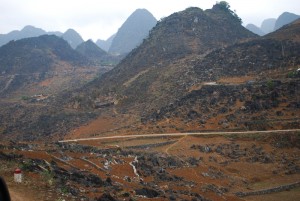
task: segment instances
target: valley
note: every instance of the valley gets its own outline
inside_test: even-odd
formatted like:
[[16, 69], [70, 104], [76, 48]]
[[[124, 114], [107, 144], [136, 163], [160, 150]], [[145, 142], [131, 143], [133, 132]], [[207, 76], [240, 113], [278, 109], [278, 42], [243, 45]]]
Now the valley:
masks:
[[[1, 36], [4, 44], [0, 49], [0, 174], [6, 180], [13, 200], [88, 201], [97, 200], [168, 200], [215, 201], [230, 200], [235, 201], [270, 200], [295, 201], [300, 195], [300, 20], [290, 21], [283, 26], [263, 36], [259, 36], [242, 27], [242, 21], [227, 2], [222, 1], [205, 10], [197, 7], [190, 7], [157, 21], [150, 12], [144, 9], [137, 9], [113, 36], [106, 41], [99, 40], [96, 45], [92, 40], [84, 41], [74, 29], [53, 35], [30, 26], [16, 32], [15, 39], [8, 41], [13, 34]], [[17, 167], [21, 168], [24, 180], [20, 184], [13, 181], [13, 172]], [[34, 37], [17, 38], [28, 32]], [[105, 50], [100, 48], [97, 44], [105, 46]]]

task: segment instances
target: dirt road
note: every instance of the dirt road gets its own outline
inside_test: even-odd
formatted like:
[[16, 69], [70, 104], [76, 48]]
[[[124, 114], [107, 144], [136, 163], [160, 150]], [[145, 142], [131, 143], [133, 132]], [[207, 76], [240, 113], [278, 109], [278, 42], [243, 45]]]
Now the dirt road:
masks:
[[99, 140], [112, 139], [129, 138], [148, 137], [161, 137], [168, 136], [172, 137], [176, 136], [195, 135], [193, 136], [200, 135], [222, 135], [247, 134], [255, 134], [274, 133], [285, 133], [296, 132], [300, 132], [300, 129], [291, 129], [287, 130], [279, 130], [259, 131], [251, 131], [231, 132], [211, 132], [191, 133], [177, 133], [157, 134], [151, 134], [131, 135], [113, 136], [101, 137], [87, 138], [73, 139], [69, 140], [65, 140], [57, 141], [61, 143], [76, 142], [80, 141]]

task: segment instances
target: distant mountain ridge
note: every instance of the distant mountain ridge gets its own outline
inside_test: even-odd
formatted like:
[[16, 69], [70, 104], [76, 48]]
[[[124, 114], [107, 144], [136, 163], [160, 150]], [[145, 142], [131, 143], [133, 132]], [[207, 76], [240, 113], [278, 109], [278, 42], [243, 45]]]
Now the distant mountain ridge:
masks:
[[109, 51], [110, 53], [125, 54], [129, 53], [129, 52], [140, 44], [142, 43], [143, 39], [144, 39], [149, 35], [149, 31], [156, 25], [157, 21], [155, 18], [148, 10], [144, 9], [138, 9], [132, 13], [119, 29], [112, 41]]
[[104, 40], [98, 39], [96, 42], [96, 43], [99, 47], [107, 52], [108, 52], [114, 38], [115, 38], [116, 34], [114, 34], [107, 39], [108, 40]]
[[12, 40], [17, 40], [30, 37], [34, 37], [42, 35], [47, 34], [47, 32], [39, 28], [36, 28], [32, 26], [28, 25], [29, 26], [25, 26], [22, 30], [18, 31], [12, 31], [7, 34], [0, 34], [0, 46], [1, 46], [7, 43]]
[[80, 44], [84, 42], [84, 41], [80, 35], [73, 29], [68, 29], [61, 37], [67, 41], [74, 50], [79, 44]]
[[268, 18], [270, 19], [265, 19], [262, 23], [260, 28], [263, 33], [267, 34], [274, 31], [276, 20], [275, 18]]
[[265, 34], [260, 28], [253, 24], [248, 24], [246, 27], [247, 29], [256, 34], [260, 36], [266, 35]]
[[283, 26], [288, 24], [300, 18], [300, 16], [293, 13], [285, 12], [284, 11], [277, 19], [273, 18], [265, 19], [262, 23], [260, 27], [255, 26], [257, 25], [251, 24], [246, 25], [246, 28], [252, 32], [260, 36], [262, 36], [274, 31], [275, 31]]
[[287, 24], [288, 24], [300, 18], [300, 16], [293, 13], [285, 12], [284, 13], [280, 15], [276, 21], [275, 25], [274, 30], [276, 30]]
[[73, 49], [75, 49], [77, 45], [81, 44], [83, 41], [82, 37], [74, 30], [72, 29], [68, 29], [65, 33], [57, 32], [59, 31], [54, 31], [46, 32], [45, 30], [29, 25], [27, 26], [26, 26], [21, 30], [20, 31], [16, 30], [8, 33], [9, 34], [0, 34], [0, 47], [3, 45], [8, 43], [9, 41], [16, 40], [33, 37], [37, 37], [43, 35], [56, 35], [56, 36], [64, 38], [70, 44]]

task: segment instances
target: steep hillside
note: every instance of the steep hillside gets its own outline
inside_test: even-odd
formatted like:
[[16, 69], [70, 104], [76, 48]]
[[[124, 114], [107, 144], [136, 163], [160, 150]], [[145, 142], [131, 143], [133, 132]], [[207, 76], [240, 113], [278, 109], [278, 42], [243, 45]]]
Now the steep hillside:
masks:
[[153, 125], [159, 125], [160, 132], [166, 132], [200, 130], [211, 130], [234, 129], [241, 130], [248, 129], [255, 130], [299, 128], [300, 96], [300, 91], [296, 89], [300, 88], [300, 74], [297, 70], [300, 64], [299, 53], [300, 55], [300, 45], [299, 41], [300, 31], [299, 20], [289, 25], [285, 26], [277, 31], [268, 35], [263, 38], [249, 41], [213, 51], [200, 60], [195, 63], [194, 69], [200, 84], [191, 86], [191, 92], [185, 96], [164, 107], [161, 108], [150, 115], [146, 115], [142, 118], [142, 122], [147, 126], [142, 127], [144, 132], [153, 128]]
[[277, 31], [275, 32], [273, 32], [265, 36], [265, 38], [268, 38], [282, 40], [289, 40], [300, 43], [300, 34], [299, 36], [300, 30], [300, 19], [299, 19], [297, 20], [296, 20], [291, 23], [284, 26]]
[[93, 42], [90, 40], [87, 41], [77, 46], [76, 51], [77, 51], [81, 54], [86, 57], [92, 62], [91, 65], [104, 66], [114, 66], [123, 58], [122, 56], [112, 55], [106, 52], [100, 48]]
[[64, 110], [60, 102], [54, 101], [59, 94], [78, 88], [92, 80], [97, 76], [108, 71], [112, 67], [104, 67], [97, 65], [70, 47], [66, 41], [59, 37], [55, 36], [44, 35], [38, 37], [28, 38], [10, 42], [0, 48], [0, 114], [0, 131], [1, 139], [5, 137], [9, 139], [16, 137], [21, 137], [28, 140], [51, 135], [56, 132], [65, 132], [80, 122], [83, 123], [95, 115], [84, 112], [81, 113]]
[[[204, 11], [198, 8], [189, 8], [161, 20], [152, 30], [148, 38], [130, 53], [115, 68], [80, 88], [62, 93], [39, 106], [35, 104], [28, 104], [25, 99], [21, 104], [12, 105], [0, 102], [2, 106], [1, 131], [6, 137], [10, 134], [20, 135], [25, 129], [27, 139], [44, 136], [62, 135], [68, 133], [68, 137], [82, 137], [99, 135], [165, 132], [174, 132], [227, 129], [232, 130], [297, 128], [299, 124], [299, 74], [297, 70], [300, 64], [299, 25], [298, 21], [283, 27], [275, 32], [260, 38], [243, 27], [240, 20], [236, 14], [230, 10], [228, 5], [218, 3], [211, 9]], [[38, 108], [31, 113], [32, 108]], [[14, 113], [14, 117], [7, 115]]]
[[145, 9], [137, 9], [136, 11], [132, 13], [120, 28], [113, 39], [111, 44], [109, 50], [110, 53], [119, 54], [127, 54], [133, 49], [142, 43], [143, 39], [144, 39], [149, 35], [149, 31], [154, 27], [157, 22], [153, 15], [148, 11]]
[[[90, 98], [94, 107], [104, 111], [106, 107], [111, 108], [111, 116], [98, 118], [74, 134], [78, 137], [92, 136], [96, 133], [102, 134], [115, 133], [123, 134], [140, 133], [165, 133], [214, 130], [245, 130], [288, 129], [299, 128], [300, 122], [299, 113], [300, 87], [300, 74], [297, 70], [300, 65], [299, 55], [300, 51], [299, 39], [300, 33], [299, 27], [300, 21], [295, 22], [261, 38], [256, 38], [210, 51], [206, 54], [198, 55], [190, 55], [180, 59], [173, 59], [171, 64], [161, 64], [151, 68], [145, 68], [122, 85], [121, 84], [107, 92], [108, 96], [104, 96], [106, 91], [97, 92], [95, 88], [91, 88], [95, 94], [91, 93], [85, 96]], [[121, 63], [118, 67], [103, 77], [106, 82], [119, 82], [121, 75], [126, 75], [130, 68], [125, 71], [119, 70], [119, 78], [114, 80], [110, 75], [124, 63]], [[105, 129], [95, 127], [103, 123], [111, 121], [118, 123]], [[128, 113], [134, 120], [129, 121], [128, 117], [120, 116]], [[77, 104], [82, 100], [84, 96], [77, 96]], [[68, 136], [72, 138], [72, 132]], [[111, 104], [113, 100], [115, 105]], [[125, 125], [124, 121], [129, 123]]]
[[76, 51], [77, 51], [83, 55], [96, 62], [99, 62], [100, 64], [101, 59], [103, 59], [106, 55], [107, 57], [107, 53], [90, 40], [87, 41], [82, 43], [76, 47]]
[[214, 49], [248, 39], [256, 36], [242, 26], [238, 17], [234, 15], [228, 8], [224, 8], [216, 4], [212, 9], [204, 11], [199, 8], [189, 8], [179, 13], [175, 13], [159, 22], [155, 28], [153, 28], [148, 39], [144, 40], [143, 44], [134, 50], [114, 69], [89, 85], [84, 90], [89, 94], [84, 96], [89, 98], [82, 99], [81, 107], [89, 107], [100, 101], [104, 96], [104, 99], [117, 99], [120, 105], [131, 106], [150, 109], [166, 103], [182, 95], [188, 91], [186, 84], [187, 80], [193, 80], [194, 75], [190, 68], [190, 63], [199, 57], [203, 57], [208, 52]]
[[[0, 102], [2, 113], [0, 135], [11, 138], [18, 136], [23, 136], [27, 139], [33, 139], [45, 136], [63, 135], [80, 125], [90, 122], [94, 117], [95, 133], [100, 125], [105, 125], [100, 129], [107, 130], [113, 130], [127, 127], [140, 121], [142, 115], [150, 114], [160, 108], [183, 97], [190, 91], [190, 87], [200, 82], [193, 68], [195, 62], [204, 58], [207, 54], [215, 49], [234, 44], [241, 41], [246, 41], [256, 36], [243, 27], [239, 18], [226, 6], [217, 4], [212, 9], [204, 11], [198, 8], [189, 8], [181, 12], [175, 13], [159, 22], [151, 32], [149, 37], [137, 48], [130, 53], [119, 65], [107, 73], [87, 84], [83, 88], [79, 88], [82, 83], [91, 80], [95, 74], [87, 71], [80, 65], [71, 65], [69, 60], [59, 59], [51, 68], [61, 76], [48, 77], [43, 82], [36, 80], [29, 86], [39, 86], [41, 88], [29, 87], [30, 91], [23, 87], [19, 87], [12, 96], [15, 99], [7, 99]], [[55, 52], [63, 49], [55, 47], [53, 53], [51, 48], [45, 48], [53, 58], [61, 58]], [[49, 90], [45, 93], [37, 94], [53, 85], [57, 86], [58, 91], [54, 93]], [[10, 87], [15, 79], [6, 75], [5, 86]], [[61, 82], [70, 79], [74, 81], [72, 85], [62, 84]], [[20, 83], [27, 83], [27, 80], [22, 79]], [[37, 52], [44, 52], [43, 48]], [[27, 50], [28, 53], [36, 49], [31, 50]], [[72, 75], [79, 79], [73, 79]], [[112, 121], [107, 124], [103, 122]], [[86, 72], [81, 74], [78, 72]]]
[[12, 41], [5, 45], [0, 48], [0, 71], [4, 74], [15, 74], [26, 73], [45, 72], [50, 65], [54, 62], [56, 58], [58, 59], [75, 63], [83, 63], [87, 60], [81, 56], [69, 46], [67, 42], [60, 38], [56, 36], [43, 35], [43, 36], [32, 38], [28, 38], [16, 41]]
[[[78, 86], [78, 84], [85, 79], [80, 77], [86, 74], [86, 78], [95, 76], [100, 71], [99, 67], [92, 66], [92, 65], [89, 59], [72, 49], [68, 43], [63, 39], [53, 35], [44, 35], [42, 36], [23, 39], [16, 41], [12, 41], [0, 48], [0, 70], [1, 74], [0, 79], [1, 83], [0, 92], [1, 97], [18, 96], [30, 96], [39, 93], [44, 93], [46, 92], [52, 94], [67, 88], [74, 88], [76, 81]], [[61, 78], [64, 73], [65, 79]], [[11, 93], [17, 93], [14, 95]]]
[[84, 41], [80, 35], [74, 30], [72, 29], [68, 29], [61, 37], [68, 42], [73, 49], [74, 49], [80, 44], [84, 42]]

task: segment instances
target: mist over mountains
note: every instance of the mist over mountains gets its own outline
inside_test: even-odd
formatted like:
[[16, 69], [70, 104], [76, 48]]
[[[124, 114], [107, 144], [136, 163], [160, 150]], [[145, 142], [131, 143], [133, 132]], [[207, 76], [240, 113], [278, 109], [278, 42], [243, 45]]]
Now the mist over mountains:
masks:
[[96, 43], [99, 47], [107, 52], [108, 52], [114, 38], [115, 38], [116, 34], [114, 34], [107, 39], [108, 40], [104, 40], [98, 39], [96, 42]]
[[22, 39], [25, 38], [35, 37], [43, 35], [55, 35], [64, 39], [73, 47], [71, 48], [76, 48], [77, 45], [83, 42], [83, 40], [79, 34], [74, 30], [72, 29], [68, 29], [65, 33], [57, 32], [59, 31], [53, 32], [47, 32], [42, 29], [34, 27], [35, 26], [27, 25], [29, 26], [25, 26], [22, 30], [18, 31], [13, 31], [7, 34], [0, 34], [0, 46], [1, 46], [9, 42], [9, 41]]
[[[137, 46], [149, 35], [149, 31], [154, 27], [157, 22], [151, 13], [145, 9], [138, 9], [132, 13], [120, 28], [116, 34], [114, 34], [106, 40], [102, 40], [100, 39], [96, 41], [96, 44], [102, 49], [113, 54], [124, 55], [128, 53]], [[69, 43], [74, 50], [76, 47], [84, 42], [80, 34], [73, 29], [68, 29], [65, 33], [57, 32], [47, 32], [39, 28], [31, 26], [25, 26], [22, 30], [18, 31], [13, 31], [7, 34], [0, 34], [0, 46], [5, 44], [12, 40], [17, 40], [25, 38], [34, 37], [47, 34], [50, 35], [54, 34], [55, 35], [61, 37]]]
[[265, 19], [262, 23], [260, 29], [261, 27], [261, 31], [265, 34], [269, 33], [273, 31], [274, 31], [276, 20], [275, 18], [268, 18], [270, 19]]
[[47, 33], [47, 32], [39, 28], [38, 28], [28, 25], [29, 26], [25, 26], [22, 30], [18, 31], [13, 31], [7, 34], [0, 34], [0, 46], [1, 46], [7, 43], [12, 40], [17, 40], [30, 37], [34, 37], [46, 34], [54, 34], [59, 36], [63, 34], [59, 32], [51, 32]]
[[284, 12], [276, 19], [273, 18], [265, 19], [262, 23], [260, 27], [255, 26], [257, 25], [251, 24], [246, 25], [246, 28], [256, 34], [260, 36], [261, 36], [265, 35], [269, 33], [277, 30], [285, 25], [290, 23], [300, 18], [300, 16], [292, 13], [286, 12]]
[[[107, 40], [103, 40], [99, 39], [95, 42], [100, 48], [107, 52], [115, 54], [126, 54], [136, 47], [149, 35], [149, 31], [154, 27], [157, 22], [151, 13], [145, 9], [138, 9], [132, 13], [119, 29], [118, 32], [109, 37]], [[16, 40], [24, 38], [40, 36], [46, 34], [51, 35], [53, 34], [57, 36], [61, 37], [67, 41], [71, 46], [74, 49], [80, 44], [84, 42], [80, 34], [73, 29], [69, 29], [64, 33], [56, 31], [51, 32], [47, 32], [42, 29], [29, 25], [18, 31], [13, 31], [7, 34], [0, 34], [0, 46], [1, 46], [12, 40]], [[248, 24], [246, 28], [256, 34], [261, 36], [269, 33], [274, 31], [283, 26], [299, 18], [300, 16], [292, 13], [286, 12], [282, 14], [276, 19], [274, 18], [265, 19], [262, 23], [260, 28], [253, 24]]]

